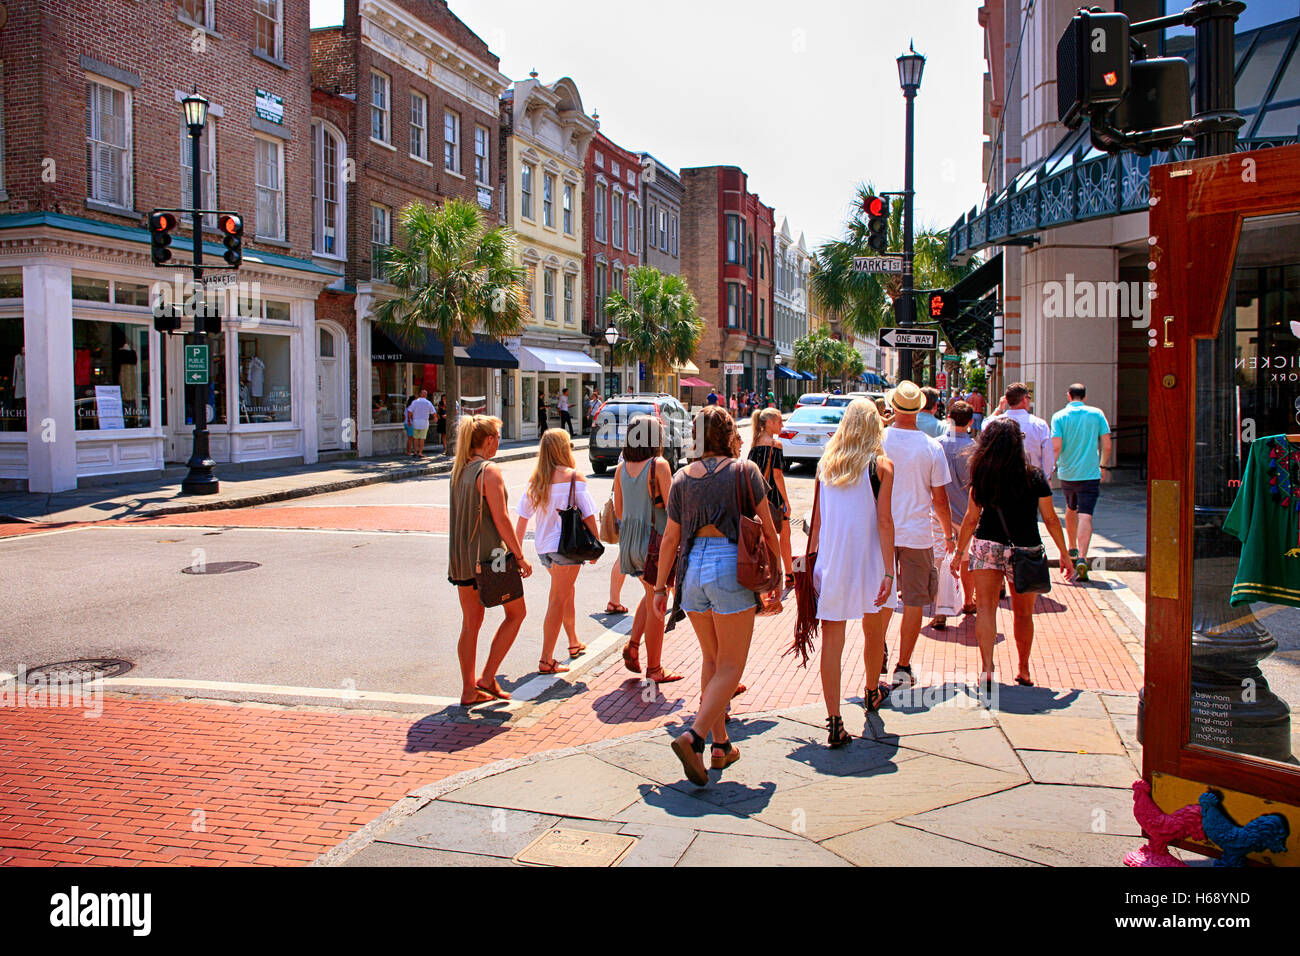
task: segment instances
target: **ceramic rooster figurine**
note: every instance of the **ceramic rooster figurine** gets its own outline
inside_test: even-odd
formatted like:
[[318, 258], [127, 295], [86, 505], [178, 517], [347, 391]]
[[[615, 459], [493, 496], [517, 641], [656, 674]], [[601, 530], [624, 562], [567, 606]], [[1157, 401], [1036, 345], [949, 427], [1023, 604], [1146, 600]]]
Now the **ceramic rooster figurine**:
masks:
[[1179, 867], [1188, 865], [1168, 852], [1168, 844], [1179, 839], [1206, 840], [1206, 835], [1202, 830], [1201, 807], [1195, 804], [1187, 805], [1170, 814], [1164, 813], [1151, 797], [1151, 786], [1146, 780], [1138, 779], [1132, 786], [1134, 797], [1134, 816], [1148, 837], [1148, 843], [1124, 856], [1124, 863], [1129, 866]]
[[1285, 852], [1290, 829], [1286, 819], [1282, 814], [1263, 814], [1243, 825], [1239, 825], [1224, 811], [1222, 794], [1209, 789], [1199, 797], [1202, 825], [1206, 836], [1223, 850], [1221, 857], [1215, 862], [1215, 866], [1238, 867], [1246, 866], [1247, 853], [1265, 850], [1275, 853]]

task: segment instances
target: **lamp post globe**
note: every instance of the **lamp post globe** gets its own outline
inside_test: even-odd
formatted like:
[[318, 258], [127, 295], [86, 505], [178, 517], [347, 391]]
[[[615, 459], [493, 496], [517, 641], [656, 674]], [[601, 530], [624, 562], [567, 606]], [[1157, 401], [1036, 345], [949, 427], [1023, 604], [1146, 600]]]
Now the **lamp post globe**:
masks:
[[200, 135], [205, 127], [210, 102], [196, 91], [182, 100], [183, 111], [186, 123], [191, 135]]
[[909, 43], [909, 52], [898, 57], [896, 61], [898, 66], [900, 85], [905, 93], [910, 92], [914, 94], [920, 87], [925, 64], [925, 57], [915, 51], [913, 45]]
[[604, 337], [609, 347], [609, 370], [606, 385], [606, 394], [612, 398], [614, 391], [613, 366], [614, 359], [613, 350], [620, 338], [620, 332], [611, 321], [604, 333]]

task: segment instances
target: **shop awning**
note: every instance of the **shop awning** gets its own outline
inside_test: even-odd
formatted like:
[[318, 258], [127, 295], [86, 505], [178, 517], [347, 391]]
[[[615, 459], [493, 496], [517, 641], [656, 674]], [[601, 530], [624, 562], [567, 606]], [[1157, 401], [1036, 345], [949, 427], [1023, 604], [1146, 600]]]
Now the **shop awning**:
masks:
[[601, 374], [604, 368], [587, 354], [574, 350], [561, 350], [529, 346], [519, 348], [519, 366], [522, 371], [545, 372], [567, 372], [579, 374]]
[[803, 375], [799, 372], [782, 365], [775, 366], [775, 376], [778, 378], [803, 380]]
[[688, 377], [680, 379], [680, 387], [703, 388], [714, 389], [712, 384], [695, 377]]
[[799, 374], [804, 380], [813, 381], [817, 378], [816, 374], [808, 370], [799, 370]]
[[997, 310], [997, 296], [989, 294], [997, 289], [1002, 280], [1003, 255], [999, 253], [976, 269], [953, 286], [952, 292], [961, 304], [961, 312], [953, 319], [939, 321], [944, 336], [958, 354], [972, 350], [981, 355], [987, 355], [993, 344], [993, 315]]
[[[440, 365], [443, 361], [443, 345], [441, 339], [431, 330], [426, 330], [418, 340], [405, 344], [376, 326], [371, 329], [371, 362], [404, 362]], [[485, 335], [475, 334], [474, 343], [467, 345], [457, 345], [454, 351], [456, 366], [496, 368], [518, 368], [520, 363], [502, 344]]]
[[700, 375], [700, 369], [693, 362], [688, 360], [684, 363], [673, 363], [673, 371], [679, 375], [696, 376]]

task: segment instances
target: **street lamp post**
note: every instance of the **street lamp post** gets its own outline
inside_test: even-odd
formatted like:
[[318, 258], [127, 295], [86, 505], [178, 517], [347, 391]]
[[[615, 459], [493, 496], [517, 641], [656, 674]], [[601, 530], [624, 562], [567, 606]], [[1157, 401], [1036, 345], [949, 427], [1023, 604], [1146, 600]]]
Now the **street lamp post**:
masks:
[[[915, 324], [913, 260], [913, 202], [914, 198], [913, 179], [914, 155], [914, 100], [920, 86], [926, 58], [917, 53], [909, 43], [909, 52], [897, 58], [900, 83], [905, 99], [906, 109], [905, 132], [905, 171], [903, 225], [904, 236], [902, 290], [903, 309], [899, 317], [901, 327], [908, 327]], [[908, 380], [913, 380], [912, 353], [909, 348], [900, 351], [900, 370]]]
[[[202, 276], [202, 215], [197, 211], [203, 207], [202, 192], [201, 142], [210, 103], [196, 91], [182, 101], [184, 116], [191, 142], [193, 258], [195, 330], [197, 344], [207, 346], [206, 307]], [[194, 422], [192, 454], [187, 464], [189, 470], [182, 482], [182, 494], [215, 494], [219, 492], [219, 483], [214, 473], [215, 462], [211, 459], [207, 423], [207, 404], [202, 392], [207, 385], [187, 385], [191, 396]]]
[[613, 379], [614, 349], [620, 338], [620, 332], [611, 322], [605, 331], [604, 336], [609, 348], [609, 372], [607, 376], [606, 389], [609, 397], [613, 397]]

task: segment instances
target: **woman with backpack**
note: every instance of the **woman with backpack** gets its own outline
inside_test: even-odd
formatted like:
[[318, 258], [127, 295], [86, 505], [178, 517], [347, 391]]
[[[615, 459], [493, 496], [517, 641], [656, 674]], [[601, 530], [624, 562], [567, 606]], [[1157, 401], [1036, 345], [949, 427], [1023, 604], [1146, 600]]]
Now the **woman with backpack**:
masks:
[[784, 590], [788, 592], [794, 585], [790, 519], [791, 511], [783, 470], [784, 464], [782, 443], [778, 437], [783, 421], [781, 413], [773, 408], [764, 408], [753, 413], [751, 420], [751, 446], [748, 457], [759, 469], [765, 480], [769, 508], [780, 537], [782, 562], [785, 571]]
[[540, 564], [550, 572], [551, 579], [548, 606], [543, 625], [542, 653], [539, 662], [539, 674], [565, 673], [570, 669], [557, 663], [553, 653], [562, 625], [567, 635], [570, 657], [578, 657], [587, 647], [578, 641], [576, 632], [575, 587], [582, 560], [560, 553], [561, 511], [571, 506], [578, 506], [584, 523], [593, 536], [598, 536], [594, 505], [587, 490], [585, 477], [578, 473], [569, 433], [565, 428], [546, 429], [540, 441], [536, 466], [515, 509], [518, 516], [515, 533], [522, 542], [530, 518], [536, 520], [534, 542]]
[[626, 669], [639, 674], [641, 667], [638, 655], [640, 640], [644, 636], [647, 652], [646, 678], [658, 684], [681, 680], [683, 675], [663, 670], [661, 659], [664, 636], [664, 621], [648, 610], [653, 602], [661, 540], [667, 522], [666, 497], [673, 480], [671, 470], [663, 456], [663, 429], [658, 419], [649, 415], [636, 415], [629, 423], [621, 460], [615, 472], [613, 485], [614, 511], [619, 523], [619, 567], [623, 574], [640, 579], [645, 592], [635, 614], [633, 630], [622, 654]]
[[1052, 491], [1042, 470], [1028, 464], [1020, 427], [1014, 418], [999, 415], [986, 421], [971, 459], [969, 500], [952, 563], [953, 574], [957, 574], [969, 548], [969, 564], [974, 580], [977, 609], [976, 634], [981, 660], [980, 686], [984, 692], [991, 693], [994, 671], [993, 653], [996, 636], [996, 613], [1004, 578], [1011, 595], [1014, 637], [1018, 660], [1017, 685], [1034, 686], [1028, 665], [1034, 636], [1033, 609], [1037, 594], [1016, 592], [1011, 560], [1013, 547], [1032, 548], [1042, 546], [1037, 524], [1040, 516], [1057, 546], [1062, 574], [1069, 582], [1075, 573], [1052, 500]]
[[778, 560], [779, 541], [771, 516], [761, 474], [752, 462], [738, 459], [742, 444], [735, 422], [724, 407], [707, 405], [695, 418], [694, 437], [701, 457], [675, 475], [668, 498], [667, 513], [653, 602], [653, 613], [663, 619], [667, 612], [672, 554], [676, 554], [674, 607], [665, 629], [671, 630], [682, 617], [689, 615], [703, 654], [701, 702], [691, 727], [673, 740], [672, 747], [691, 782], [703, 787], [709, 780], [702, 754], [708, 733], [714, 734], [710, 767], [722, 770], [739, 759], [739, 750], [730, 742], [725, 720], [726, 708], [742, 676], [752, 638], [758, 595], [738, 580], [742, 522], [757, 517], [772, 560]]
[[861, 619], [865, 637], [864, 660], [869, 688], [863, 693], [868, 713], [877, 710], [886, 694], [877, 681], [883, 667], [886, 615], [881, 612], [894, 591], [894, 531], [892, 513], [893, 464], [884, 456], [882, 442], [884, 427], [874, 403], [857, 398], [848, 405], [820, 460], [808, 544], [809, 555], [816, 555], [812, 575], [822, 633], [820, 666], [823, 694], [827, 710], [828, 745], [834, 749], [850, 742], [840, 714], [841, 662], [847, 621]]

